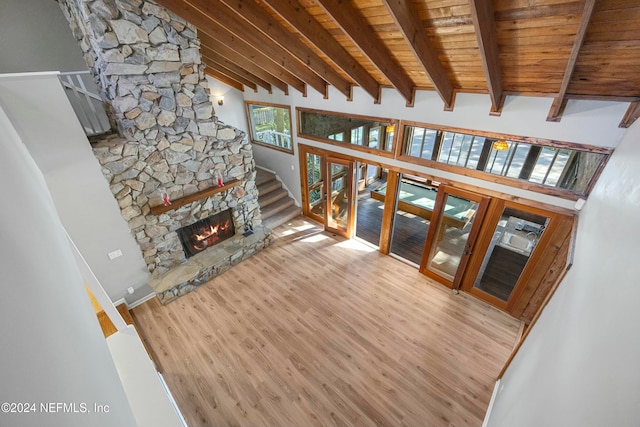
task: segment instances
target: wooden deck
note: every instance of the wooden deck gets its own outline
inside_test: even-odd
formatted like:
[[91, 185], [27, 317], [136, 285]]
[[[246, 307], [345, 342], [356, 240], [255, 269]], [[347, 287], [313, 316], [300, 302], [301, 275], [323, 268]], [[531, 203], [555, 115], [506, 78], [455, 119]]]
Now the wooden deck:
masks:
[[498, 373], [514, 346], [520, 323], [506, 314], [465, 294], [455, 295], [441, 285], [433, 283], [415, 269], [354, 240], [348, 240], [322, 232], [316, 224], [299, 216], [290, 227], [277, 227], [275, 244], [196, 290], [163, 307], [155, 298], [132, 310], [136, 323], [190, 426], [374, 426], [480, 426]]

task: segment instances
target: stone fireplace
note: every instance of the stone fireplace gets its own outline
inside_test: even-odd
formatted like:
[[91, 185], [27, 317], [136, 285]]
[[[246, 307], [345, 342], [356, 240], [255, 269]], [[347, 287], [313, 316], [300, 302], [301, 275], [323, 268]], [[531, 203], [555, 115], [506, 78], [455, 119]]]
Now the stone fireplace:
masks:
[[[118, 133], [92, 140], [93, 150], [122, 214], [138, 244], [152, 277], [150, 284], [164, 303], [191, 290], [271, 243], [270, 231], [262, 228], [255, 177], [256, 173], [252, 149], [245, 133], [216, 119], [209, 95], [195, 27], [152, 1], [134, 0], [60, 0], [59, 2], [99, 87], [111, 120]], [[226, 240], [207, 235], [195, 246], [203, 248], [194, 253], [185, 249], [181, 231], [222, 212], [227, 215]], [[242, 233], [249, 224], [255, 229], [251, 236]]]

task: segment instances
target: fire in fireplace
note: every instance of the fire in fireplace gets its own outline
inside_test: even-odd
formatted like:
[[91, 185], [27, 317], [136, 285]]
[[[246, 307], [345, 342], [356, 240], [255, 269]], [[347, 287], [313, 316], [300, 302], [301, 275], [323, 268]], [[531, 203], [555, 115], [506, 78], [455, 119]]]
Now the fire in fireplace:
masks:
[[230, 208], [189, 225], [178, 229], [177, 232], [186, 255], [188, 258], [214, 245], [231, 237], [235, 234], [235, 229]]

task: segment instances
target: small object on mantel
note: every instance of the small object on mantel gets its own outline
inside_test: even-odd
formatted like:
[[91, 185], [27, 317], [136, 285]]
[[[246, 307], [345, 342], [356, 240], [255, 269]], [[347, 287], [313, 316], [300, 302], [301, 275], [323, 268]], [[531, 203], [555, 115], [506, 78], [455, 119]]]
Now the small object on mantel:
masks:
[[218, 171], [216, 175], [217, 179], [217, 183], [218, 187], [223, 187], [224, 184], [223, 181], [222, 173]]
[[173, 200], [169, 206], [165, 205], [159, 205], [150, 207], [150, 210], [153, 215], [158, 215], [181, 207], [187, 204], [206, 198], [240, 185], [241, 181], [233, 178], [221, 187], [214, 186], [204, 190], [202, 190], [184, 197]]
[[171, 205], [171, 201], [170, 201], [167, 193], [166, 192], [162, 194], [162, 198], [164, 205], [165, 206], [169, 206]]

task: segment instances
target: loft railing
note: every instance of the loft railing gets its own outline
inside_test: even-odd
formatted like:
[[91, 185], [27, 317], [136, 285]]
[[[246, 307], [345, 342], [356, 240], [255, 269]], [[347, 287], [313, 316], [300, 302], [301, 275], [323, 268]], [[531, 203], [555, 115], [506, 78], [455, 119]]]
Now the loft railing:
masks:
[[69, 72], [59, 73], [59, 79], [83, 128], [88, 136], [100, 135], [111, 131], [110, 123], [102, 100], [98, 94], [91, 90], [97, 91], [89, 71], [81, 71], [77, 72]]

